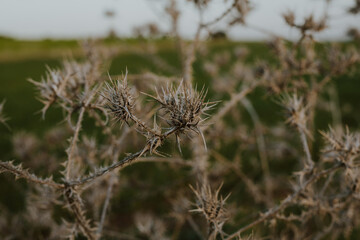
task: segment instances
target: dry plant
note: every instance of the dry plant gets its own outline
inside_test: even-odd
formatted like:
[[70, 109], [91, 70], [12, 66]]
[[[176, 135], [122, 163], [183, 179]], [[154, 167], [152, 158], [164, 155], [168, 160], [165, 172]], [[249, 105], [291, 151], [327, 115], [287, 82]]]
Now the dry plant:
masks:
[[[13, 139], [15, 161], [0, 161], [0, 172], [13, 174], [16, 179], [25, 179], [29, 184], [27, 188], [22, 187], [26, 201], [24, 211], [15, 214], [0, 205], [0, 235], [5, 239], [79, 239], [83, 237], [90, 239], [337, 239], [356, 237], [359, 227], [360, 191], [359, 178], [360, 134], [342, 126], [341, 110], [334, 81], [340, 76], [348, 75], [359, 66], [360, 56], [358, 48], [328, 44], [321, 50], [317, 49], [316, 34], [327, 29], [329, 18], [327, 12], [319, 21], [311, 15], [300, 21], [293, 12], [284, 13], [284, 21], [299, 33], [299, 40], [289, 41], [252, 25], [245, 19], [254, 6], [247, 0], [223, 1], [229, 8], [208, 23], [203, 20], [211, 0], [192, 0], [199, 13], [198, 29], [192, 41], [184, 41], [177, 30], [181, 14], [176, 0], [167, 2], [165, 13], [171, 18], [171, 31], [181, 64], [181, 70], [177, 69], [156, 55], [156, 49], [141, 53], [160, 69], [174, 73], [169, 77], [150, 72], [134, 75], [123, 66], [124, 75], [111, 77], [107, 72], [113, 54], [97, 44], [87, 41], [83, 46], [85, 58], [81, 60], [65, 60], [58, 69], [49, 68], [41, 81], [31, 79], [44, 106], [41, 111], [44, 118], [48, 109], [55, 106], [62, 110], [64, 117], [62, 124], [50, 130], [40, 138], [30, 133], [22, 132], [14, 134]], [[243, 47], [213, 53], [201, 39], [203, 33], [211, 34], [214, 25], [220, 22], [230, 28], [240, 25], [264, 32], [274, 39], [268, 45], [272, 52], [272, 60], [261, 58], [254, 63], [248, 61], [251, 50]], [[282, 106], [286, 114], [281, 120], [268, 123], [253, 98], [253, 94], [261, 92], [265, 98]], [[319, 110], [328, 112], [332, 120], [330, 130], [318, 129], [315, 119]], [[208, 77], [208, 87], [198, 87], [194, 78], [194, 64], [196, 60]], [[355, 5], [348, 10], [350, 14], [359, 14], [359, 1], [355, 1]], [[0, 106], [0, 122], [6, 124], [7, 118], [3, 112], [4, 101]], [[157, 26], [148, 25], [150, 34], [158, 34]], [[351, 29], [348, 34], [358, 40], [358, 34], [356, 29]], [[168, 142], [174, 139], [177, 151]]]
[[6, 122], [8, 119], [5, 114], [3, 108], [4, 110], [5, 100], [3, 100], [3, 101], [0, 105], [0, 123], [1, 123], [6, 126], [8, 127], [8, 124], [7, 126]]

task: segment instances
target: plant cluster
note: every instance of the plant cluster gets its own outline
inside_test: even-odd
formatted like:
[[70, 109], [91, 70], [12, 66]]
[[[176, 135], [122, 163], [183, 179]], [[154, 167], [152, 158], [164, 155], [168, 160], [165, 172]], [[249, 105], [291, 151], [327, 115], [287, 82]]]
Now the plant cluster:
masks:
[[[59, 68], [49, 68], [41, 80], [29, 80], [36, 88], [39, 100], [45, 105], [41, 111], [45, 119], [48, 108], [56, 106], [62, 110], [64, 117], [63, 123], [50, 130], [41, 139], [27, 132], [15, 133], [12, 139], [16, 161], [0, 161], [0, 173], [10, 174], [29, 183], [25, 191], [25, 210], [15, 214], [0, 205], [0, 235], [6, 239], [63, 239], [214, 239], [333, 239], [354, 237], [359, 230], [360, 188], [360, 133], [342, 125], [342, 110], [335, 83], [340, 76], [350, 76], [360, 64], [357, 30], [348, 31], [356, 43], [352, 46], [327, 45], [319, 50], [315, 35], [327, 28], [330, 17], [325, 13], [322, 19], [316, 21], [312, 15], [299, 22], [292, 11], [283, 15], [285, 22], [299, 33], [299, 38], [294, 42], [247, 23], [246, 17], [254, 7], [249, 0], [228, 0], [229, 8], [213, 20], [206, 22], [203, 17], [211, 0], [191, 0], [199, 11], [200, 21], [193, 41], [184, 41], [177, 30], [181, 13], [175, 0], [170, 0], [165, 10], [171, 21], [171, 31], [181, 64], [181, 70], [170, 65], [156, 54], [156, 48], [142, 54], [164, 71], [171, 72], [171, 77], [153, 73], [131, 74], [131, 69], [119, 77], [107, 73], [111, 60], [115, 54], [93, 42], [85, 42], [83, 46], [85, 59], [79, 60], [65, 60]], [[202, 39], [202, 34], [211, 32], [220, 21], [230, 28], [240, 25], [264, 32], [274, 39], [267, 45], [272, 51], [271, 60], [261, 58], [254, 62], [248, 60], [252, 50], [243, 47], [212, 53]], [[285, 114], [281, 119], [268, 122], [253, 99], [254, 94], [259, 94], [280, 106]], [[198, 88], [194, 74], [194, 62], [200, 63], [202, 71], [206, 74], [208, 86]], [[328, 131], [318, 127], [316, 120], [318, 111], [330, 115]], [[0, 105], [0, 123], [9, 124], [5, 106], [3, 101]], [[359, 14], [359, 1], [355, 1], [355, 6], [347, 10], [351, 14]]]

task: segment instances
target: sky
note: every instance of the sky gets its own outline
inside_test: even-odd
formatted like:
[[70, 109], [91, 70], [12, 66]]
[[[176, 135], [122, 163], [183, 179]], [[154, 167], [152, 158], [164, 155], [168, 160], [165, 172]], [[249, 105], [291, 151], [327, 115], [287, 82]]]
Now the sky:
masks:
[[[164, 13], [164, 6], [169, 0], [0, 0], [0, 35], [26, 39], [59, 38], [65, 39], [70, 38], [82, 38], [106, 36], [110, 29], [114, 29], [117, 35], [127, 37], [132, 35], [134, 27], [151, 22], [157, 23], [163, 31], [168, 31], [170, 27], [170, 20]], [[288, 10], [295, 11], [296, 19], [300, 19], [310, 14], [314, 14], [317, 19], [323, 16], [325, 8], [325, 0], [250, 0], [254, 8], [246, 20], [249, 25], [268, 30], [290, 39], [297, 37], [297, 31], [286, 26], [281, 15]], [[346, 9], [353, 4], [354, 0], [332, 0], [329, 10], [329, 15], [333, 18], [329, 23], [329, 29], [316, 36], [319, 40], [343, 40], [348, 27], [354, 27], [360, 28], [360, 16], [351, 16], [345, 15]], [[194, 36], [199, 19], [197, 11], [191, 3], [185, 0], [178, 0], [179, 7], [182, 11], [180, 18], [180, 32], [183, 37], [190, 38]], [[241, 26], [235, 26], [227, 34], [234, 40], [261, 40], [270, 37], [260, 31]], [[204, 20], [211, 20], [220, 15], [225, 8], [231, 4], [232, 0], [212, 0], [204, 16]], [[116, 13], [113, 18], [106, 18], [104, 12], [110, 10]], [[221, 30], [225, 25], [218, 24], [214, 26], [213, 30]]]

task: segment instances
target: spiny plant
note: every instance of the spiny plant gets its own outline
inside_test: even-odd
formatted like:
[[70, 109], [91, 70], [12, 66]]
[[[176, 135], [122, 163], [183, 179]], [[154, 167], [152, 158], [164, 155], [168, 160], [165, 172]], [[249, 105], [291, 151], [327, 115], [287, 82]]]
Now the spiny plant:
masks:
[[[283, 14], [284, 22], [298, 33], [298, 38], [293, 41], [251, 24], [247, 18], [254, 5], [248, 0], [225, 1], [226, 9], [218, 16], [206, 22], [204, 17], [213, 0], [191, 0], [199, 14], [198, 28], [192, 41], [183, 41], [178, 26], [182, 14], [176, 0], [171, 0], [166, 5], [165, 12], [171, 21], [170, 33], [181, 65], [177, 67], [170, 64], [158, 54], [158, 46], [146, 41], [141, 50], [133, 49], [134, 54], [149, 60], [164, 76], [148, 70], [138, 74], [125, 70], [125, 75], [112, 75], [108, 73], [111, 60], [118, 52], [108, 51], [107, 47], [87, 41], [83, 45], [85, 59], [77, 60], [66, 60], [57, 68], [49, 68], [41, 80], [29, 80], [36, 88], [39, 99], [44, 105], [41, 111], [44, 119], [49, 108], [56, 106], [62, 110], [64, 118], [60, 125], [46, 132], [41, 138], [26, 132], [15, 133], [12, 139], [16, 161], [0, 161], [0, 173], [9, 173], [30, 183], [24, 191], [26, 205], [23, 211], [15, 214], [0, 204], [0, 235], [12, 239], [32, 238], [37, 239], [81, 238], [94, 239], [322, 239], [355, 238], [359, 227], [359, 177], [360, 135], [353, 126], [343, 127], [344, 106], [339, 100], [335, 82], [341, 77], [356, 77], [360, 59], [356, 29], [349, 31], [355, 42], [348, 45], [318, 44], [316, 36], [330, 25], [330, 16], [326, 11], [320, 20], [309, 14], [302, 22], [292, 11]], [[231, 50], [212, 50], [212, 44], [202, 40], [202, 36], [214, 32], [218, 23], [222, 23], [227, 30], [239, 25], [268, 35], [273, 39], [268, 45], [272, 59], [261, 56], [255, 61], [251, 61], [252, 50], [237, 42]], [[10, 124], [7, 117], [3, 101], [0, 105], [0, 122]], [[346, 10], [351, 14], [359, 14], [359, 1], [355, 1], [353, 6]], [[282, 111], [277, 105], [282, 107], [285, 116], [278, 120], [274, 111]], [[318, 124], [317, 117], [326, 116], [325, 124]], [[207, 83], [198, 91], [196, 80]], [[169, 143], [174, 139], [178, 152]], [[328, 10], [332, 1], [326, 1]], [[155, 34], [163, 32], [159, 27]], [[260, 93], [264, 97], [256, 101]]]

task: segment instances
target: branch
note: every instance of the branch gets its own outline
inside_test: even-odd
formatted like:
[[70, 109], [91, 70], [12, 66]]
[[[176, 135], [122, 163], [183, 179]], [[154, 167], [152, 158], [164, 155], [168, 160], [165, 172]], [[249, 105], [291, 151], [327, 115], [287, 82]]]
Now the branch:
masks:
[[234, 1], [232, 5], [221, 14], [220, 16], [213, 20], [207, 23], [201, 25], [201, 27], [209, 27], [211, 25], [215, 24], [220, 21], [230, 13], [236, 5], [237, 3], [237, 1]]
[[307, 138], [305, 133], [302, 129], [298, 128], [300, 133], [300, 136], [303, 147], [306, 154], [306, 161], [304, 165], [308, 167], [313, 168], [314, 164], [313, 160], [312, 159], [308, 143]]
[[81, 127], [81, 125], [84, 115], [85, 111], [85, 107], [82, 107], [80, 111], [80, 112], [77, 123], [75, 129], [74, 135], [71, 142], [69, 149], [67, 150], [68, 156], [68, 161], [66, 167], [66, 178], [67, 180], [70, 179], [71, 170], [73, 167], [75, 150], [77, 145], [78, 138]]
[[[132, 154], [117, 162], [116, 162], [105, 168], [102, 168], [94, 173], [86, 177], [79, 180], [75, 180], [66, 182], [66, 185], [71, 186], [83, 185], [84, 184], [92, 181], [97, 178], [114, 170], [120, 167], [123, 167], [128, 164], [150, 151], [150, 146], [146, 145], [143, 149], [137, 152]], [[158, 141], [162, 141], [172, 134], [173, 134], [179, 130], [181, 128], [173, 128], [161, 135], [161, 139]]]
[[79, 225], [80, 229], [82, 232], [87, 238], [87, 239], [94, 240], [98, 239], [96, 235], [95, 230], [90, 225], [90, 220], [86, 219], [85, 212], [86, 211], [82, 210], [82, 206], [80, 198], [76, 192], [70, 187], [67, 187], [64, 191], [64, 195], [69, 205], [70, 210], [71, 209], [75, 216], [77, 224]]
[[23, 169], [21, 164], [17, 166], [13, 164], [13, 161], [8, 162], [4, 162], [0, 161], [0, 173], [5, 172], [9, 172], [15, 175], [16, 179], [21, 178], [23, 178], [30, 182], [33, 182], [39, 184], [46, 185], [59, 189], [64, 188], [64, 184], [59, 184], [53, 181], [51, 177], [43, 179], [39, 177], [34, 174], [29, 173], [28, 169]]
[[148, 148], [146, 151], [146, 147], [145, 149], [132, 154], [117, 162], [116, 162], [105, 168], [102, 168], [94, 173], [90, 175], [79, 180], [76, 180], [70, 181], [66, 184], [70, 186], [75, 186], [82, 185], [86, 183], [90, 182], [103, 175], [110, 172], [115, 169], [121, 167], [122, 167], [127, 164], [138, 158], [143, 154], [144, 154], [150, 150]]
[[345, 166], [344, 165], [340, 163], [338, 163], [332, 167], [325, 170], [320, 171], [318, 174], [314, 175], [306, 181], [304, 185], [298, 190], [283, 200], [281, 204], [269, 210], [265, 213], [258, 219], [247, 225], [241, 228], [237, 231], [226, 238], [225, 239], [225, 240], [229, 240], [234, 238], [238, 236], [243, 232], [259, 224], [272, 217], [282, 210], [294, 201], [310, 184], [314, 182], [318, 179], [323, 176], [325, 176], [341, 168]]

